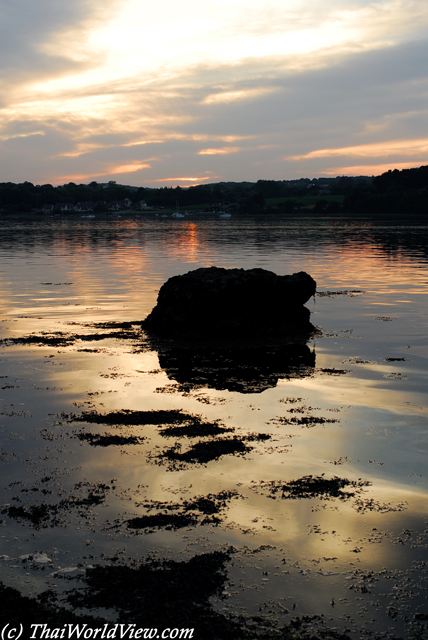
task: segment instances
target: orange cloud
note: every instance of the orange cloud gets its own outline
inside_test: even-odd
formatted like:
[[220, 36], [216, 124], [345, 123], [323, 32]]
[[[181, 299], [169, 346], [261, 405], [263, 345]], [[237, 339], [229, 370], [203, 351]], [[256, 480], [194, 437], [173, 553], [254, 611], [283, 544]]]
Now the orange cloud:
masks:
[[414, 168], [412, 167], [419, 167], [425, 163], [422, 161], [415, 162], [395, 162], [384, 164], [360, 165], [335, 167], [320, 171], [320, 175], [331, 175], [335, 176], [340, 175], [367, 175], [365, 176], [379, 175], [388, 171], [388, 170]]
[[178, 139], [186, 139], [197, 141], [218, 141], [228, 143], [236, 142], [241, 140], [250, 139], [254, 137], [253, 135], [224, 135], [202, 134], [176, 134], [171, 138]]
[[390, 141], [367, 144], [338, 148], [331, 148], [315, 150], [303, 155], [290, 156], [285, 159], [290, 160], [298, 160], [318, 158], [326, 158], [338, 156], [367, 157], [365, 158], [384, 157], [395, 155], [408, 156], [423, 156], [428, 154], [428, 138], [423, 139]]
[[86, 143], [81, 143], [76, 146], [74, 150], [61, 153], [56, 157], [78, 157], [85, 154], [97, 150], [95, 149], [105, 148], [102, 144]]
[[202, 102], [202, 104], [212, 104], [233, 102], [239, 100], [253, 99], [277, 91], [278, 87], [260, 87], [256, 88], [240, 90], [224, 91], [208, 95]]
[[34, 131], [32, 132], [24, 133], [9, 135], [0, 136], [0, 140], [11, 140], [17, 138], [25, 138], [33, 136], [37, 136], [39, 135], [44, 136], [46, 132], [42, 131]]
[[[151, 168], [151, 165], [147, 163], [135, 162], [133, 163], [121, 165], [111, 169], [108, 173], [113, 174], [129, 173], [138, 171], [144, 168]], [[103, 174], [106, 175], [108, 174]]]
[[66, 184], [67, 182], [84, 181], [94, 178], [119, 174], [135, 172], [144, 168], [151, 168], [151, 165], [146, 163], [131, 163], [110, 168], [109, 170], [90, 174], [77, 174], [60, 176], [53, 180], [53, 183], [58, 184]]
[[160, 144], [165, 141], [163, 140], [159, 138], [160, 139], [146, 140], [141, 139], [125, 143], [124, 143], [120, 146], [126, 147], [137, 146], [149, 144]]
[[205, 177], [182, 177], [170, 178], [166, 178], [151, 180], [151, 182], [199, 182], [204, 181], [209, 179], [213, 179], [213, 177], [209, 176]]
[[228, 154], [235, 153], [241, 150], [241, 148], [239, 147], [224, 147], [222, 148], [211, 148], [203, 149], [198, 152], [198, 155], [224, 155]]

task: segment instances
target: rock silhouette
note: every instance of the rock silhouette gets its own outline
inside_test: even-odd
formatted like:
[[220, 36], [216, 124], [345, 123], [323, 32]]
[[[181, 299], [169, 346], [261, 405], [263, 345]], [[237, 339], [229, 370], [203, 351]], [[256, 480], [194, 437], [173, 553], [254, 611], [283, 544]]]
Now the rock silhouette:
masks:
[[156, 306], [143, 322], [144, 329], [159, 336], [172, 337], [236, 337], [278, 334], [293, 336], [311, 334], [314, 328], [310, 321], [310, 311], [303, 306], [316, 291], [316, 283], [311, 276], [304, 272], [281, 276], [262, 268], [248, 269], [228, 269], [216, 267], [196, 269], [185, 274], [171, 277], [160, 289]]

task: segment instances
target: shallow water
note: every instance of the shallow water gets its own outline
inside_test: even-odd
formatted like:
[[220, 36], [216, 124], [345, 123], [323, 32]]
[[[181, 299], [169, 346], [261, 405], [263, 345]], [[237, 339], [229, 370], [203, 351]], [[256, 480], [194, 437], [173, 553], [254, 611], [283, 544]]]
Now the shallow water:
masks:
[[[428, 225], [420, 220], [320, 218], [284, 218], [67, 220], [3, 220], [0, 241], [0, 376], [0, 418], [2, 477], [0, 550], [2, 581], [32, 595], [51, 588], [60, 595], [89, 565], [108, 564], [115, 555], [124, 563], [155, 556], [185, 560], [204, 552], [234, 548], [222, 597], [209, 600], [221, 614], [257, 615], [279, 627], [295, 616], [323, 614], [323, 624], [358, 638], [374, 632], [390, 638], [426, 626], [428, 577], [425, 566], [428, 540], [427, 485], [427, 348]], [[261, 267], [283, 274], [306, 270], [317, 282], [317, 295], [308, 304], [312, 322], [322, 330], [308, 345], [315, 358], [313, 366], [279, 370], [269, 364], [262, 380], [240, 353], [218, 375], [218, 355], [192, 373], [171, 351], [148, 342], [135, 323], [132, 336], [114, 335], [119, 327], [93, 327], [93, 323], [140, 322], [154, 306], [160, 285], [170, 276], [209, 265], [250, 268]], [[78, 420], [84, 410], [99, 415], [123, 410], [153, 412], [178, 410], [230, 430], [218, 435], [175, 436], [164, 432], [165, 423], [121, 424]], [[70, 340], [63, 344], [29, 344], [16, 339], [45, 332], [46, 337], [65, 335]], [[134, 519], [161, 514], [183, 519], [138, 521], [147, 525], [133, 528]], [[210, 497], [212, 510], [208, 515], [194, 505], [199, 497]], [[205, 462], [197, 454], [203, 443], [219, 444], [220, 450], [209, 449]], [[46, 554], [50, 562], [36, 561], [19, 557], [36, 553]], [[300, 492], [290, 494], [291, 481], [299, 481]], [[230, 438], [240, 446], [221, 449]], [[333, 478], [344, 482], [338, 491]], [[322, 479], [333, 481], [323, 489]]]

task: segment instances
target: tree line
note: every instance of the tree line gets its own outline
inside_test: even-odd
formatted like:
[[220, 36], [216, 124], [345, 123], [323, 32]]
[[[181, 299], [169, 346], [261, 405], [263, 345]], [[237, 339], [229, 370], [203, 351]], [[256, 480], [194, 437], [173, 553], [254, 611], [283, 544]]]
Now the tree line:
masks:
[[93, 211], [109, 211], [109, 203], [127, 201], [127, 206], [133, 209], [140, 209], [146, 206], [150, 209], [200, 207], [209, 210], [229, 208], [245, 213], [288, 214], [310, 209], [316, 213], [426, 213], [428, 209], [428, 165], [418, 168], [389, 171], [373, 178], [364, 176], [355, 177], [341, 176], [330, 178], [303, 178], [296, 180], [259, 180], [255, 182], [224, 182], [193, 186], [188, 188], [174, 187], [150, 188], [119, 185], [114, 182], [82, 184], [71, 183], [55, 187], [49, 184], [37, 185], [27, 182], [17, 184], [9, 182], [0, 183], [0, 210], [8, 212], [26, 212], [41, 211], [61, 203], [71, 203], [74, 207], [80, 203], [90, 203]]
[[343, 208], [346, 213], [385, 213], [424, 214], [428, 213], [428, 166], [420, 166], [422, 167], [399, 170], [390, 170], [374, 178], [370, 186], [353, 190], [345, 198]]

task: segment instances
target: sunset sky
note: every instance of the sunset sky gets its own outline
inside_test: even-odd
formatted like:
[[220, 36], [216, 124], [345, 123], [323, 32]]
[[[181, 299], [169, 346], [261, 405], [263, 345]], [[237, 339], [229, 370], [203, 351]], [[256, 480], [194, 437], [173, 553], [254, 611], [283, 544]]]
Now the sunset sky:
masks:
[[64, 184], [113, 181], [140, 186], [189, 185], [209, 182], [349, 175], [377, 175], [388, 169], [428, 165], [428, 11], [426, 0], [266, 0], [156, 0], [0, 0], [0, 181]]

